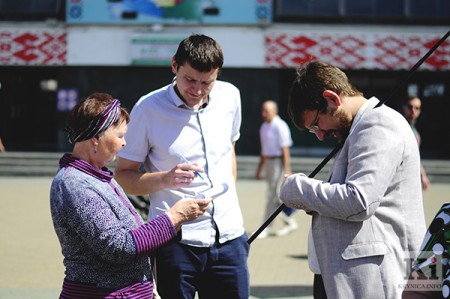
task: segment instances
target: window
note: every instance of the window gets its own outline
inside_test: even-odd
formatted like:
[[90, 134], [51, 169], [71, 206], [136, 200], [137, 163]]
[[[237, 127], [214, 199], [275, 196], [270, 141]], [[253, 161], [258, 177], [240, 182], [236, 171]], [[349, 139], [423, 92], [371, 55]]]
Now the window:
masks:
[[443, 17], [450, 18], [450, 4], [448, 0], [436, 0], [432, 1], [412, 0], [407, 0], [407, 14], [412, 17], [423, 18], [436, 18]]
[[345, 9], [346, 15], [351, 16], [361, 16], [386, 17], [390, 17], [395, 16], [400, 17], [404, 14], [403, 0], [377, 0], [355, 1], [348, 1], [348, 0], [344, 3], [346, 4]]
[[441, 25], [450, 24], [450, 0], [274, 0], [274, 23], [278, 22], [293, 23], [321, 23], [325, 22], [330, 23], [383, 23], [390, 22], [398, 24], [410, 24]]
[[335, 0], [284, 0], [282, 1], [275, 1], [276, 9], [277, 12], [282, 15], [297, 15], [324, 16], [329, 15], [333, 16], [338, 15], [339, 11], [339, 2]]
[[25, 21], [42, 21], [48, 19], [52, 19], [65, 20], [65, 0], [0, 0], [0, 20]]

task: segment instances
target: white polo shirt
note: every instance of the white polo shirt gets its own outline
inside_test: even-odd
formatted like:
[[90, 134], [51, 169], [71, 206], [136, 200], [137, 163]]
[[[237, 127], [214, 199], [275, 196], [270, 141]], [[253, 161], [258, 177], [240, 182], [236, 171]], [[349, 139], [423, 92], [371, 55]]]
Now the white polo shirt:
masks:
[[263, 156], [269, 157], [278, 156], [282, 156], [282, 147], [291, 147], [293, 143], [290, 130], [286, 122], [277, 115], [269, 122], [265, 122], [261, 125], [260, 130], [261, 152]]
[[239, 90], [232, 84], [221, 81], [216, 81], [209, 95], [209, 101], [205, 108], [193, 109], [186, 106], [176, 93], [172, 84], [150, 93], [140, 98], [131, 111], [131, 118], [126, 136], [126, 146], [120, 151], [119, 156], [132, 161], [143, 162], [147, 171], [152, 172], [167, 171], [173, 169], [178, 163], [184, 163], [180, 156], [181, 153], [189, 162], [195, 163], [204, 168], [205, 172], [201, 174], [205, 180], [198, 177], [186, 188], [161, 190], [150, 194], [150, 206], [149, 219], [152, 219], [168, 210], [175, 202], [184, 197], [192, 197], [214, 186], [219, 186], [225, 183], [229, 186], [229, 191], [215, 199], [206, 213], [194, 221], [183, 224], [181, 242], [192, 246], [209, 247], [216, 241], [216, 225], [218, 229], [220, 243], [237, 238], [245, 232], [243, 225], [243, 219], [238, 200], [232, 169], [232, 143], [239, 139], [240, 135], [241, 115], [241, 102]]

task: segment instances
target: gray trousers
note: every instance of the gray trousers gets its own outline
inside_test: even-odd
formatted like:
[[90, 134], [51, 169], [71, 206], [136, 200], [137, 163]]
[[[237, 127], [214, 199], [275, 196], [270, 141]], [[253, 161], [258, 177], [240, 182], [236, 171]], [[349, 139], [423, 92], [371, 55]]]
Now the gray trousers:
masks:
[[[266, 203], [265, 218], [263, 219], [268, 219], [275, 211], [281, 204], [279, 197], [280, 186], [282, 182], [283, 178], [283, 162], [281, 158], [275, 158], [271, 159], [265, 159], [264, 164], [265, 178], [267, 183], [266, 198]], [[273, 223], [273, 222], [268, 225], [269, 230]]]

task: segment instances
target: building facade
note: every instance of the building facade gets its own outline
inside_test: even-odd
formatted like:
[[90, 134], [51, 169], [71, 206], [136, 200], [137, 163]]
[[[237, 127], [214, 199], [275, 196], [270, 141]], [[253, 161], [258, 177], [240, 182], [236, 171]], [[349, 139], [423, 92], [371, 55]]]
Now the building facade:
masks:
[[[202, 33], [215, 38], [223, 48], [226, 60], [219, 79], [232, 82], [241, 90], [243, 114], [242, 136], [237, 145], [237, 153], [241, 155], [255, 155], [259, 153], [258, 129], [261, 122], [260, 109], [262, 101], [271, 98], [279, 102], [281, 116], [289, 122], [286, 111], [288, 93], [298, 65], [311, 60], [319, 60], [336, 65], [347, 71], [352, 82], [368, 97], [376, 96], [384, 100], [402, 82], [410, 69], [450, 28], [450, 2], [443, 0], [375, 0], [361, 1], [339, 0], [161, 0], [148, 1], [88, 0], [35, 0], [21, 1], [8, 0], [0, 2], [0, 136], [9, 151], [65, 151], [70, 149], [63, 128], [68, 111], [79, 100], [95, 91], [107, 92], [118, 98], [130, 109], [140, 96], [169, 82], [172, 78], [170, 60], [180, 40], [192, 33]], [[417, 125], [422, 134], [422, 154], [425, 158], [450, 159], [450, 142], [447, 137], [445, 113], [450, 106], [450, 40], [446, 40], [406, 83], [400, 87], [387, 104], [399, 110], [402, 102], [407, 96], [416, 95], [422, 98], [422, 114]], [[292, 128], [294, 143], [293, 153], [300, 156], [321, 155], [334, 145], [332, 140], [322, 143], [306, 132], [300, 132]]]

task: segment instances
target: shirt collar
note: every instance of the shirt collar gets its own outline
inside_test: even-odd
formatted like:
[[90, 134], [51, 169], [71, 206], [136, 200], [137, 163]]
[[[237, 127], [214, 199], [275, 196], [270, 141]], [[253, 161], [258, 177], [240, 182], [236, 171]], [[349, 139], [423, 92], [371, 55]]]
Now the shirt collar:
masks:
[[[175, 105], [180, 108], [193, 110], [197, 110], [188, 106], [180, 97], [176, 91], [175, 86], [175, 82], [176, 76], [172, 81], [172, 83], [170, 87], [170, 96], [173, 103]], [[206, 100], [198, 110], [206, 108], [210, 101], [210, 96], [209, 94]]]

